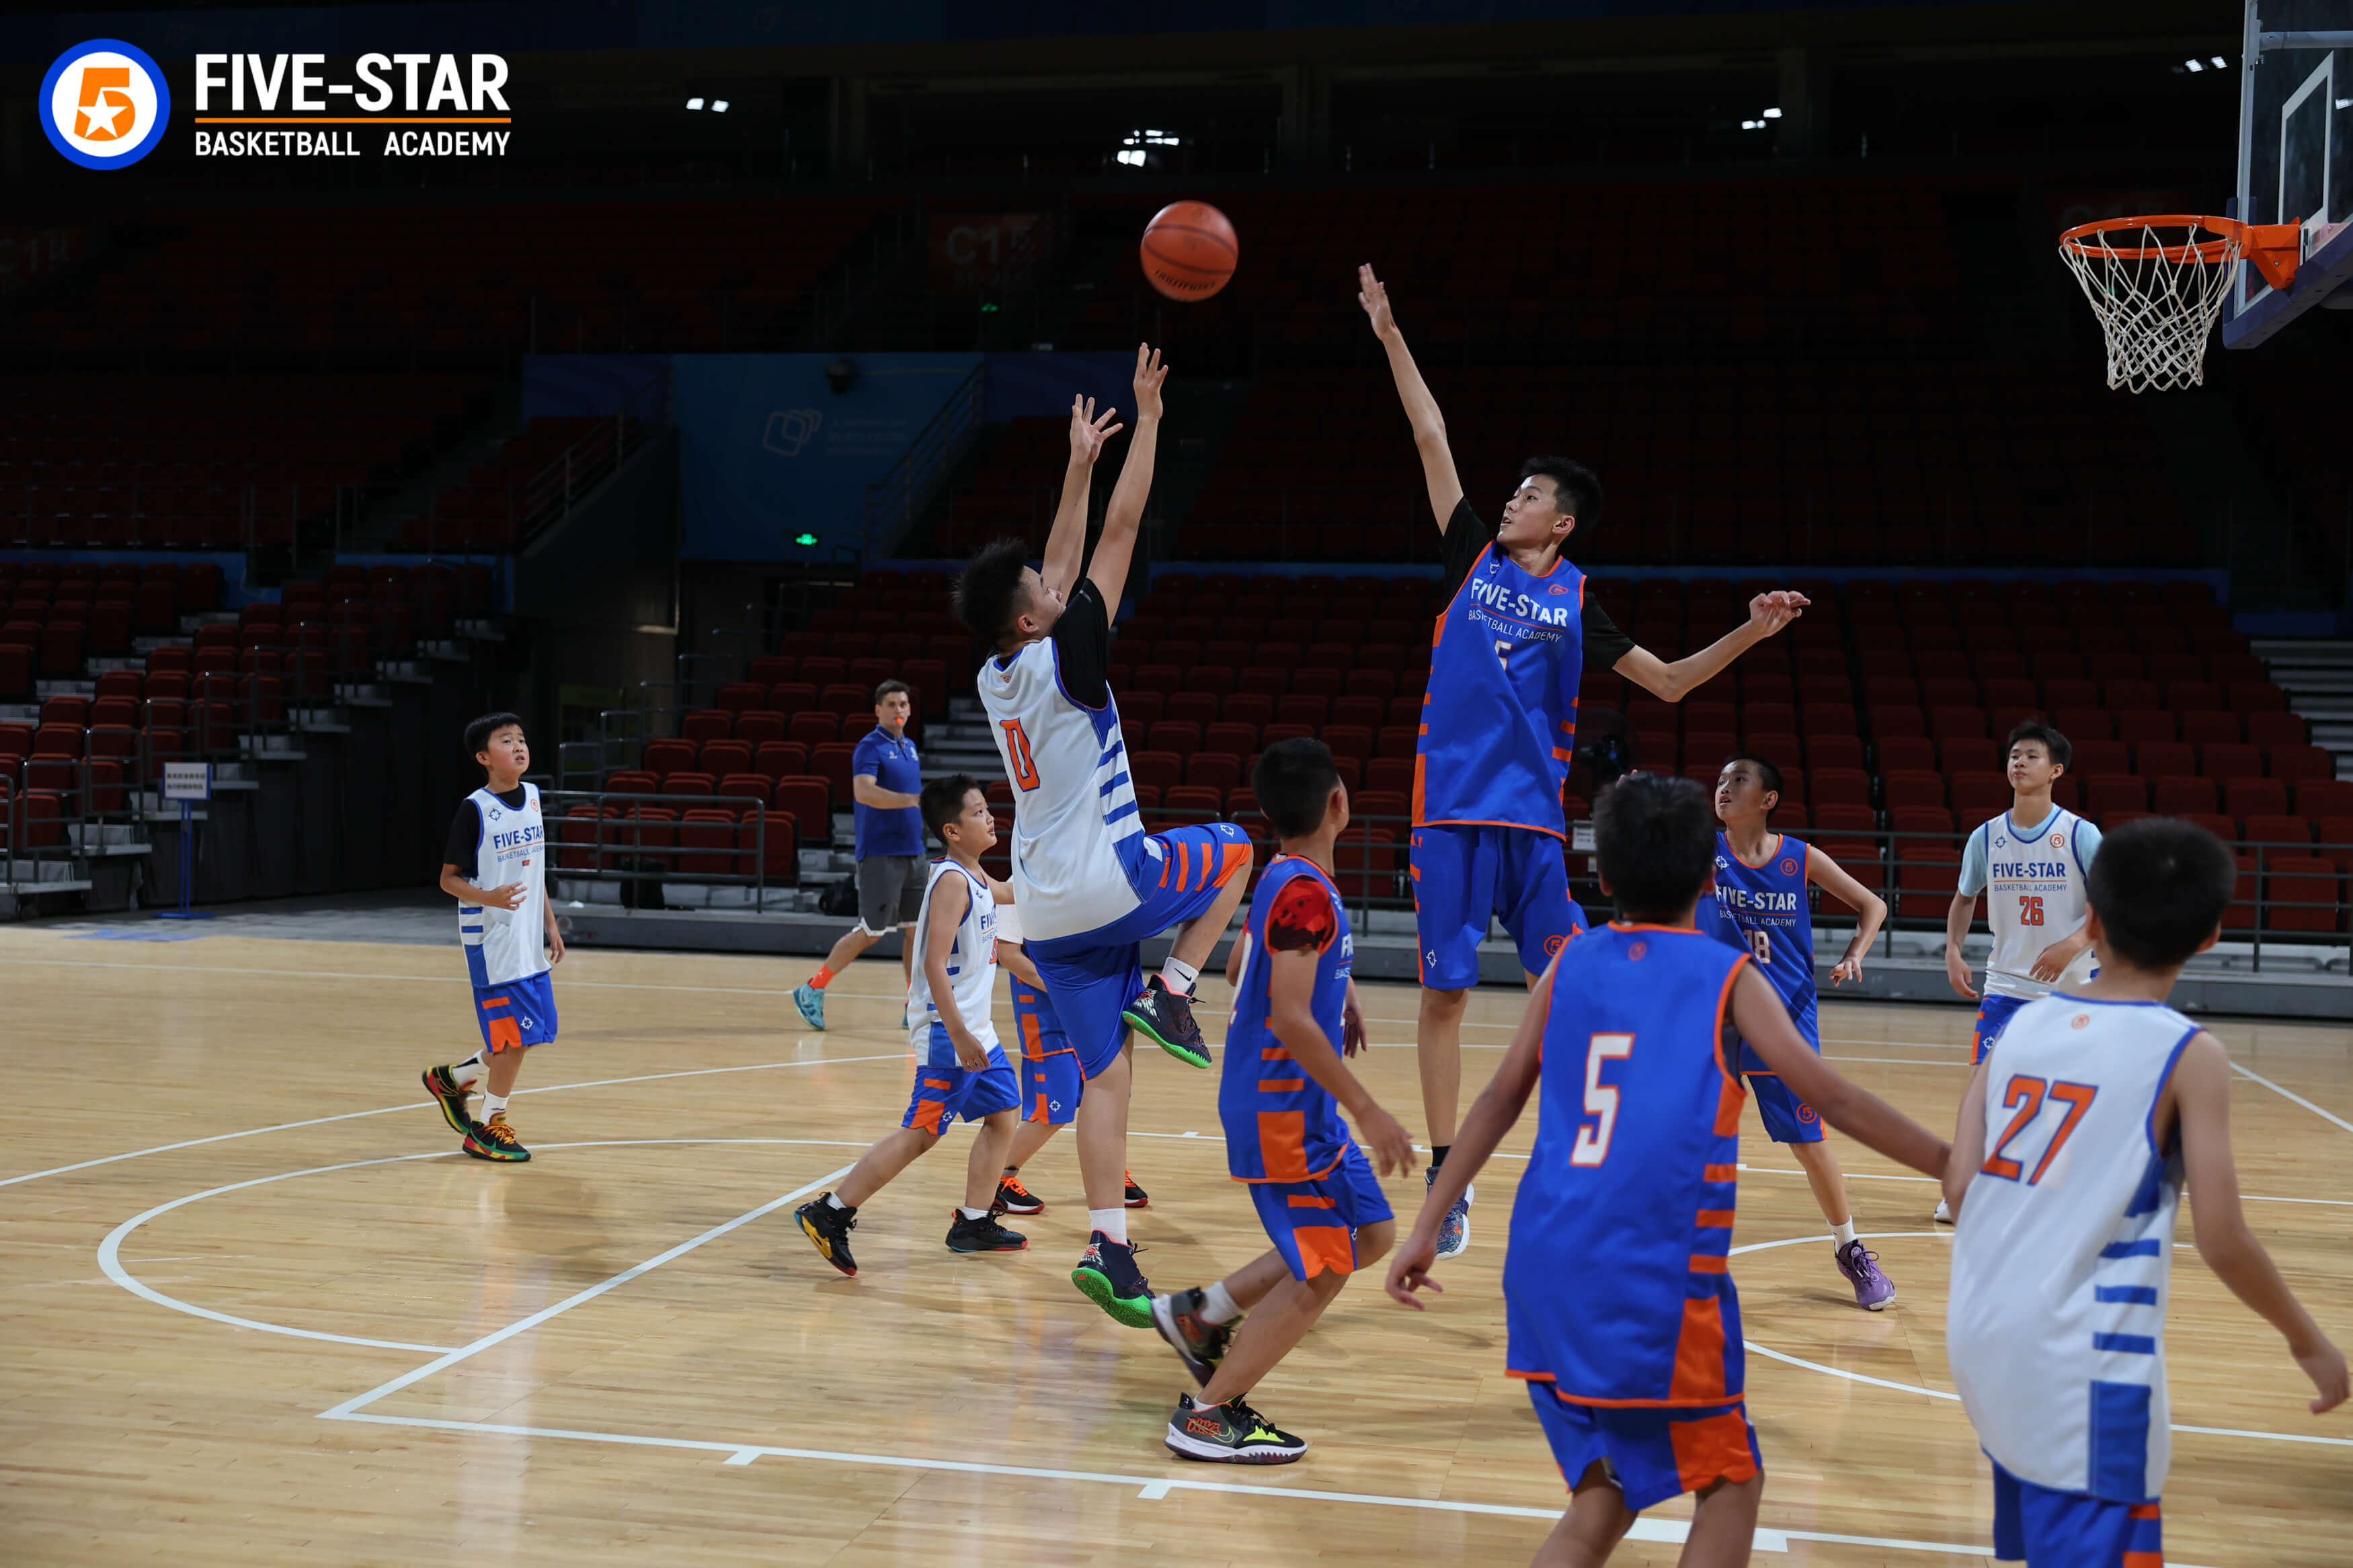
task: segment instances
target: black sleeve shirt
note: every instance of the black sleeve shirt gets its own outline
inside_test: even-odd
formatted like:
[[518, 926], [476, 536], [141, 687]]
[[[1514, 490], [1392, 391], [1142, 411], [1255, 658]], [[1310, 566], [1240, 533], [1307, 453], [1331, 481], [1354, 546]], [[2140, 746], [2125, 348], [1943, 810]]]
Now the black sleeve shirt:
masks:
[[[478, 856], [482, 826], [480, 809], [470, 795], [460, 801], [446, 845], [443, 864], [456, 867], [460, 878], [480, 887]], [[527, 787], [519, 785], [515, 791], [496, 795], [501, 803], [519, 811], [528, 804]]]
[[1061, 683], [1066, 693], [1075, 701], [1091, 708], [1103, 709], [1110, 700], [1107, 676], [1111, 641], [1111, 613], [1100, 590], [1091, 578], [1082, 578], [1071, 593], [1065, 609], [1049, 635], [1055, 646]]
[[[1442, 538], [1440, 607], [1451, 604], [1483, 550], [1495, 541], [1495, 530], [1477, 518], [1466, 497], [1458, 502]], [[1588, 672], [1610, 669], [1637, 646], [1619, 629], [1600, 605], [1588, 600], [1581, 607], [1583, 668]]]

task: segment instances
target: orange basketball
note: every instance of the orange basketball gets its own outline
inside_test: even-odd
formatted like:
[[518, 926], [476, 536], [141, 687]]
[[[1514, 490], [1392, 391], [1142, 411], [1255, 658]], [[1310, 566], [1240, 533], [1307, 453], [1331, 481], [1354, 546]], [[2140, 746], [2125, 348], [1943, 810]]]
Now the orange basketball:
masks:
[[1169, 299], [1196, 302], [1217, 294], [1231, 277], [1238, 260], [1238, 242], [1234, 228], [1223, 212], [1203, 202], [1179, 201], [1161, 209], [1145, 227], [1139, 248], [1144, 273], [1153, 288]]

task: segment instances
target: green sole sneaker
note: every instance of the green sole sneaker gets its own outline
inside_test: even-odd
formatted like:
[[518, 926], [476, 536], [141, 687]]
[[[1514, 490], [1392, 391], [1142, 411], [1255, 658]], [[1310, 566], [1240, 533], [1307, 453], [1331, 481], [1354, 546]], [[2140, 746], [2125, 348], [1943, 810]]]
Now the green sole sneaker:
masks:
[[1072, 1270], [1071, 1279], [1074, 1285], [1115, 1321], [1125, 1327], [1145, 1330], [1154, 1326], [1151, 1298], [1147, 1295], [1130, 1299], [1117, 1296], [1112, 1281], [1103, 1274], [1084, 1267]]
[[469, 1091], [458, 1084], [447, 1066], [437, 1066], [424, 1070], [421, 1079], [426, 1091], [431, 1096], [451, 1129], [462, 1138], [470, 1134], [475, 1122], [467, 1110]]
[[1191, 1014], [1189, 1001], [1170, 992], [1157, 974], [1147, 983], [1145, 992], [1123, 1009], [1123, 1020], [1132, 1028], [1146, 1036], [1171, 1056], [1195, 1068], [1208, 1069], [1214, 1062]]

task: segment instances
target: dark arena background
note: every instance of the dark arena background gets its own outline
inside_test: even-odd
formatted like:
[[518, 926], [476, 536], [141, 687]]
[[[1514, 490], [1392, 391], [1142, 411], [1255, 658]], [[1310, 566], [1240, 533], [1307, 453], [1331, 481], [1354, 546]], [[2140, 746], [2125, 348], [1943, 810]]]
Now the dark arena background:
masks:
[[[1259, 1394], [1316, 1445], [1281, 1472], [1181, 1465], [1158, 1440], [1182, 1369], [1070, 1290], [1047, 1258], [963, 1258], [932, 1240], [964, 1154], [926, 1161], [868, 1210], [859, 1279], [825, 1268], [789, 1212], [899, 1117], [910, 1069], [897, 931], [839, 973], [826, 1028], [792, 999], [860, 914], [856, 815], [881, 682], [904, 682], [923, 778], [976, 775], [999, 834], [981, 866], [1008, 879], [1017, 810], [951, 582], [994, 539], [1048, 542], [1075, 395], [1122, 410], [1089, 507], [1098, 532], [1132, 438], [1138, 343], [1170, 364], [1155, 479], [1114, 621], [1108, 674], [1145, 826], [1232, 823], [1271, 860], [1252, 769], [1283, 738], [1320, 737], [1349, 795], [1333, 860], [1374, 1046], [1364, 1078], [1420, 1142], [1414, 834], [1443, 538], [1356, 268], [1376, 268], [1437, 403], [1471, 506], [1492, 520], [1537, 452], [1589, 465], [1608, 499], [1567, 542], [1591, 605], [1663, 661], [1697, 654], [1785, 589], [1805, 613], [1673, 702], [1587, 660], [1563, 795], [1569, 890], [1602, 921], [1590, 803], [1632, 771], [1715, 780], [1736, 752], [1779, 768], [1774, 818], [1886, 905], [1857, 981], [1829, 983], [1859, 911], [1816, 892], [1825, 1056], [1939, 1132], [1967, 1082], [1973, 1006], [1948, 982], [1945, 934], [1969, 834], [2010, 809], [2009, 736], [2038, 717], [2073, 742], [2054, 801], [2105, 831], [2153, 816], [2201, 824], [2238, 858], [2221, 933], [2172, 994], [2231, 1047], [2250, 1220], [2331, 1334], [2353, 1333], [2353, 47], [2258, 42], [2353, 28], [2353, 3], [2211, 0], [1213, 0], [1170, 14], [960, 1], [926, 5], [480, 3], [190, 6], [0, 16], [0, 1058], [20, 1092], [0, 1164], [0, 1299], [20, 1330], [0, 1372], [0, 1562], [379, 1563], [1525, 1563], [1565, 1502], [1521, 1384], [1506, 1380], [1499, 1279], [1514, 1167], [1490, 1166], [1457, 1287], [1423, 1320], [1360, 1281]], [[1950, 1242], [1926, 1180], [1848, 1142], [1856, 1206], [1905, 1293], [1883, 1315], [1848, 1310], [1801, 1174], [1750, 1118], [1738, 1244], [1765, 1484], [1757, 1561], [1919, 1568], [1986, 1562], [1993, 1503], [1943, 1350]], [[2186, 1248], [2174, 1279], [2175, 1451], [2164, 1560], [2221, 1568], [2344, 1563], [2353, 1426], [2309, 1414], [2290, 1359]], [[527, 733], [566, 1031], [520, 1090], [538, 1159], [516, 1171], [467, 1161], [417, 1090], [418, 1068], [472, 1049], [443, 844], [481, 773], [467, 723], [505, 710]], [[2063, 230], [2145, 214], [2285, 226], [2293, 284], [2232, 259], [2174, 387], [2111, 385], [2112, 339], [2059, 251]], [[1140, 1051], [1128, 1163], [1149, 1269], [1169, 1288], [1264, 1246], [1220, 1153], [1216, 1083]], [[1213, 205], [1239, 237], [1232, 279], [1208, 298], [1169, 298], [1138, 260], [1145, 225], [1176, 201]], [[1467, 1107], [1523, 1014], [1522, 956], [1495, 922], [1462, 1026]], [[1032, 1254], [1085, 1245], [1073, 1139], [1030, 1165]], [[1645, 1512], [1616, 1561], [1670, 1563], [1691, 1511]], [[1223, 1038], [1228, 941], [1201, 976], [1201, 1024]]]

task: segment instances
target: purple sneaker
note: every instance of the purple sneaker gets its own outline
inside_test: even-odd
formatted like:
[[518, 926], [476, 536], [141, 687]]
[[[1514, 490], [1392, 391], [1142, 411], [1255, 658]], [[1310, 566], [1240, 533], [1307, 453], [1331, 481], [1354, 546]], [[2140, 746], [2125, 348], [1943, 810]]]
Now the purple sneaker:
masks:
[[1896, 1298], [1896, 1289], [1877, 1265], [1877, 1254], [1867, 1250], [1859, 1239], [1835, 1250], [1834, 1257], [1838, 1268], [1853, 1288], [1858, 1307], [1867, 1310], [1879, 1311]]

